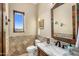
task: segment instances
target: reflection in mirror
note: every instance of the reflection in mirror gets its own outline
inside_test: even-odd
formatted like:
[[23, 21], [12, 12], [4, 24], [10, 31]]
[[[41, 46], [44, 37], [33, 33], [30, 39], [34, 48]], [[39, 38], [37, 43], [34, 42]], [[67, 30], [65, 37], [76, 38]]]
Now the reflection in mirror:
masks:
[[79, 49], [79, 3], [77, 3], [77, 38], [76, 47], [78, 47]]
[[70, 4], [66, 3], [65, 4], [61, 3], [56, 3], [58, 4], [55, 4], [53, 8], [51, 10], [51, 18], [52, 24], [51, 22], [52, 32], [52, 37], [58, 40], [65, 41], [63, 42], [71, 43], [75, 44], [75, 5], [74, 4]]

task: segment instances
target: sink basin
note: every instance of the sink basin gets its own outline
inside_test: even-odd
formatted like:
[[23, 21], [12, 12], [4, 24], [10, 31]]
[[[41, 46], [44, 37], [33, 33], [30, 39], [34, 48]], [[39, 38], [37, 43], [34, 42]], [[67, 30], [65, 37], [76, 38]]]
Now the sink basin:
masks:
[[73, 48], [68, 51], [72, 54], [70, 55], [79, 56], [79, 48]]
[[43, 43], [38, 43], [37, 46], [49, 55], [52, 56], [53, 55], [57, 56], [61, 56], [65, 54], [66, 52], [67, 54], [67, 50], [61, 48], [54, 45], [54, 43], [47, 44], [46, 42], [41, 42]]

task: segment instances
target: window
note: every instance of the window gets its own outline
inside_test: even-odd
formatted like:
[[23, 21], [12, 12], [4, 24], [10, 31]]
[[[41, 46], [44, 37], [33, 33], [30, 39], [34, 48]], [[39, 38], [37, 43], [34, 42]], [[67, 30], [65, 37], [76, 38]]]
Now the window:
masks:
[[16, 32], [24, 32], [24, 12], [16, 11], [15, 10], [13, 11], [14, 17], [14, 27], [13, 31]]

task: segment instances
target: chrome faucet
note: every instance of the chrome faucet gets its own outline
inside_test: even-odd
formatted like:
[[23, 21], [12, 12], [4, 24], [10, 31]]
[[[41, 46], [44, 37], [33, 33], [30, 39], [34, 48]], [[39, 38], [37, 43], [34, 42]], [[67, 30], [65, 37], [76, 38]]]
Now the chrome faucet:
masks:
[[61, 47], [61, 45], [60, 41], [57, 41], [55, 44], [56, 46]]

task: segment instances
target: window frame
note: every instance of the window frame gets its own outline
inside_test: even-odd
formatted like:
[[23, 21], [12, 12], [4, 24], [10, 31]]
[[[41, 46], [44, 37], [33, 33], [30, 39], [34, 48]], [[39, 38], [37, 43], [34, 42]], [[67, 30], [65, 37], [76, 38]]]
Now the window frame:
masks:
[[23, 31], [15, 31], [15, 13], [19, 13], [23, 14], [23, 19], [25, 14], [25, 13], [20, 11], [14, 10], [13, 11], [13, 32], [16, 33], [20, 33], [24, 32], [24, 18], [23, 21]]

